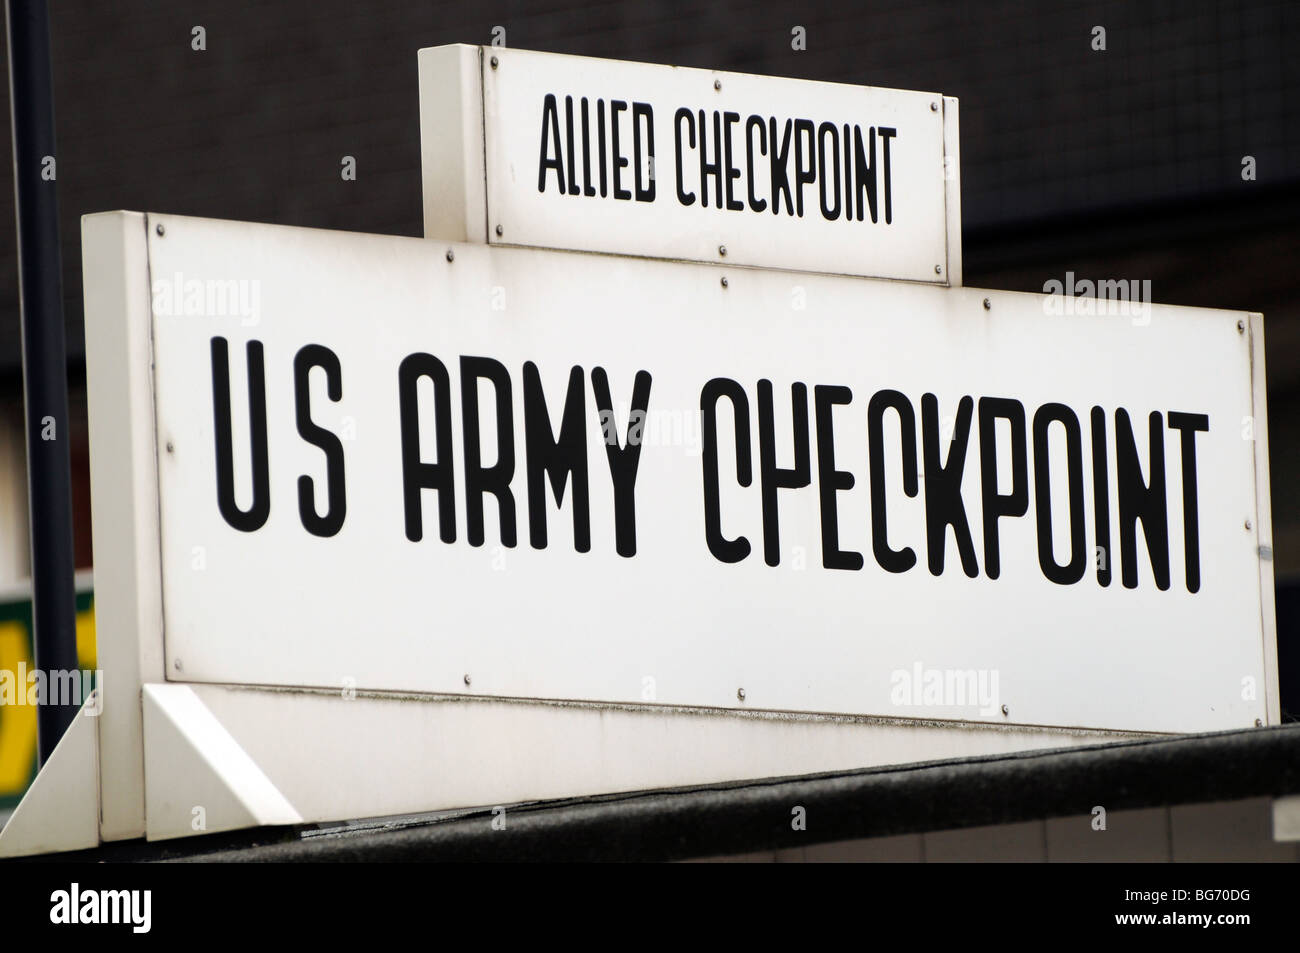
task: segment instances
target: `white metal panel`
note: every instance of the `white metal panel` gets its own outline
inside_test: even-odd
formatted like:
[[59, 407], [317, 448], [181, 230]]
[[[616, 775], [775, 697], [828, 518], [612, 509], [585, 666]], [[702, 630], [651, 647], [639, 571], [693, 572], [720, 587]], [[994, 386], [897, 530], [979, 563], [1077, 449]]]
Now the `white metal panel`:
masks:
[[1249, 421], [1243, 420], [1243, 433], [1248, 426], [1254, 454], [1254, 471], [1256, 486], [1254, 529], [1258, 546], [1259, 585], [1267, 712], [1265, 722], [1269, 724], [1280, 723], [1280, 693], [1278, 689], [1278, 672], [1273, 539], [1269, 458], [1267, 400], [1264, 334], [1264, 315], [1252, 312], [1246, 319], [1245, 333], [1249, 335], [1252, 381], [1252, 416]]
[[[945, 208], [945, 136], [952, 141], [951, 157], [956, 161], [956, 101], [935, 94], [485, 47], [482, 54], [482, 119], [489, 242], [946, 283], [961, 261], [946, 246], [960, 204]], [[459, 239], [460, 226], [428, 211], [430, 196], [477, 193], [477, 157], [457, 160], [450, 145], [435, 154], [428, 137], [461, 134], [450, 116], [471, 111], [471, 103], [450, 104], [451, 85], [435, 96], [422, 84], [426, 237]], [[464, 47], [422, 49], [421, 66], [428, 74], [463, 55]], [[875, 206], [859, 187], [871, 182]]]
[[98, 721], [103, 758], [101, 779], [102, 833], [105, 840], [139, 837], [144, 833], [144, 772], [140, 691], [144, 680], [162, 681], [162, 600], [157, 462], [152, 410], [154, 403], [145, 215], [114, 212], [83, 216], [82, 227], [97, 652], [98, 664], [108, 674], [103, 683], [104, 709]]
[[303, 824], [303, 819], [238, 742], [187, 685], [144, 685], [142, 699], [146, 746], [146, 830], [150, 841], [252, 827]]
[[963, 284], [961, 196], [961, 164], [959, 122], [959, 99], [945, 95], [943, 99], [944, 121], [944, 169], [948, 281], [951, 286], [957, 287]]
[[[779, 709], [1155, 731], [1201, 730], [1244, 725], [1268, 717], [1263, 694], [1244, 698], [1243, 677], [1267, 685], [1256, 538], [1242, 523], [1256, 508], [1255, 446], [1239, 430], [1252, 408], [1251, 346], [1237, 313], [1155, 306], [1143, 318], [1047, 315], [1043, 296], [467, 245], [447, 249], [428, 241], [166, 217], [166, 236], [149, 235], [153, 276], [259, 283], [258, 314], [155, 314], [154, 325], [159, 443], [171, 446], [160, 461], [168, 677], [186, 680]], [[1163, 431], [1172, 588], [1157, 590], [1139, 527], [1137, 588], [1099, 585], [1090, 571], [1073, 586], [1050, 583], [1039, 569], [1032, 488], [1027, 517], [1000, 520], [1001, 577], [988, 578], [981, 541], [979, 439], [971, 433], [961, 491], [977, 553], [977, 577], [962, 573], [949, 528], [942, 575], [927, 571], [924, 490], [913, 500], [901, 492], [897, 422], [886, 416], [889, 539], [916, 548], [918, 564], [903, 574], [885, 573], [872, 558], [866, 403], [881, 388], [899, 389], [919, 411], [923, 393], [934, 393], [946, 433], [963, 395], [1014, 397], [1028, 410], [1059, 401], [1078, 414], [1089, 461], [1088, 409], [1099, 404], [1107, 416], [1111, 536], [1117, 548], [1115, 409], [1132, 414], [1141, 466], [1149, 478], [1148, 413], [1207, 413], [1211, 428], [1197, 437], [1201, 590], [1186, 587], [1178, 434]], [[779, 491], [780, 565], [764, 564], [755, 391], [760, 378], [773, 380], [777, 464], [792, 464], [791, 382], [852, 387], [852, 402], [833, 411], [835, 466], [856, 476], [854, 487], [838, 492], [840, 546], [866, 554], [862, 571], [823, 569], [818, 485]], [[425, 491], [422, 541], [405, 537], [397, 367], [413, 351], [438, 355], [450, 371], [457, 540], [440, 542], [435, 492]], [[485, 546], [467, 543], [459, 357], [498, 359], [511, 376], [518, 547], [502, 547], [495, 499], [485, 499]], [[558, 425], [570, 367], [581, 366], [591, 508], [591, 552], [574, 551], [571, 483], [561, 508], [547, 495], [548, 547], [530, 546], [522, 366], [536, 362], [552, 423]], [[271, 500], [268, 520], [253, 532], [236, 531], [221, 517], [216, 500], [211, 345], [214, 336], [230, 342], [237, 502], [247, 508], [251, 494], [245, 342], [264, 347]], [[340, 533], [324, 539], [305, 532], [298, 510], [298, 478], [309, 474], [324, 508], [323, 452], [301, 439], [295, 426], [293, 357], [310, 342], [331, 348], [342, 364], [342, 399], [332, 402], [313, 378], [311, 419], [344, 438], [347, 515]], [[755, 437], [753, 486], [736, 484], [730, 410], [719, 410], [723, 530], [752, 540], [749, 558], [729, 565], [714, 558], [705, 543], [699, 432], [701, 387], [720, 376], [745, 387]], [[621, 442], [636, 371], [654, 375], [635, 494], [637, 555], [615, 555], [612, 486], [589, 376], [596, 365], [608, 371]], [[892, 675], [916, 668], [997, 673], [1005, 713], [951, 703], [899, 706]], [[1065, 534], [1064, 440], [1051, 443], [1052, 523]], [[481, 445], [490, 464], [497, 444], [490, 390], [482, 384]], [[432, 387], [421, 399], [423, 459], [433, 460]], [[1089, 553], [1094, 543], [1092, 480], [1083, 480]], [[1009, 478], [1009, 452], [1001, 442], [999, 490]], [[813, 470], [823, 466], [810, 407]]]
[[99, 775], [101, 763], [98, 746], [99, 700], [93, 691], [72, 721], [18, 806], [0, 830], [0, 858], [6, 858], [95, 847], [100, 841], [100, 802]]
[[485, 195], [480, 48], [459, 44], [424, 50], [419, 53], [419, 82], [421, 159], [423, 170], [425, 236], [455, 241], [486, 241], [486, 199]]
[[[916, 724], [815, 716], [421, 696], [397, 696], [248, 688], [194, 684], [192, 692], [306, 822], [494, 805], [605, 793], [677, 787], [750, 778], [802, 775], [880, 765], [1093, 744], [1117, 739], [1114, 735], [1007, 727]], [[177, 803], [201, 804], [202, 777], [187, 786], [179, 774], [169, 782]]]

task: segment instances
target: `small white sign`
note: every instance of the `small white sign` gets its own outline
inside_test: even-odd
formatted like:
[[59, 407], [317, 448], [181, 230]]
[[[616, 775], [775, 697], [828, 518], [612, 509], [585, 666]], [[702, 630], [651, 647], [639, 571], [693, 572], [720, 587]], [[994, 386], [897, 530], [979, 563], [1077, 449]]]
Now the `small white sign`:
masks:
[[1268, 503], [1255, 482], [1267, 465], [1257, 317], [1228, 312], [965, 289], [275, 227], [164, 216], [149, 232], [153, 348], [167, 676], [190, 681], [764, 709], [1148, 731], [1206, 730], [1255, 724], [1275, 696], [1271, 613], [1266, 610]]
[[776, 78], [488, 47], [451, 46], [420, 50], [423, 163], [427, 236], [463, 240], [485, 235], [487, 242], [899, 279], [941, 284], [960, 284], [956, 101], [937, 94]]

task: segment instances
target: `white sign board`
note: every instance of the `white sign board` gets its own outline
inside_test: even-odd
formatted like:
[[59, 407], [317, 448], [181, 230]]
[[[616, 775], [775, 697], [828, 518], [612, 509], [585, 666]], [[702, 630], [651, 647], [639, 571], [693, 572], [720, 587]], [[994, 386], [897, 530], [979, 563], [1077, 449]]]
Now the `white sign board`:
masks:
[[960, 284], [960, 227], [956, 101], [931, 93], [823, 83], [488, 47], [451, 46], [420, 50], [422, 152], [427, 237], [541, 247], [891, 278], [941, 284]]
[[1074, 299], [353, 234], [169, 217], [149, 218], [152, 323], [166, 674], [189, 681], [782, 710], [1111, 729], [1190, 731], [1250, 725], [1276, 705], [1267, 545], [1269, 508], [1256, 476], [1266, 465], [1258, 316], [1143, 304], [1130, 314], [1099, 316]]

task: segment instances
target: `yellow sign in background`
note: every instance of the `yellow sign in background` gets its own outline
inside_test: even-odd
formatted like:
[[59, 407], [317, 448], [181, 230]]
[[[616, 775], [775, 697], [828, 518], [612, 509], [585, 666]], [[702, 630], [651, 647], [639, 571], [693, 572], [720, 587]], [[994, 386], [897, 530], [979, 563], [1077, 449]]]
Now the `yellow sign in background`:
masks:
[[[34, 672], [32, 630], [32, 604], [30, 598], [0, 600], [0, 672], [7, 672], [14, 681], [15, 689], [13, 703], [0, 702], [0, 811], [15, 807], [36, 774], [37, 746], [37, 708], [26, 703], [26, 687], [19, 679], [19, 671]], [[89, 590], [77, 594], [76, 632], [78, 663], [82, 670], [94, 670], [96, 666], [96, 646], [93, 595]]]

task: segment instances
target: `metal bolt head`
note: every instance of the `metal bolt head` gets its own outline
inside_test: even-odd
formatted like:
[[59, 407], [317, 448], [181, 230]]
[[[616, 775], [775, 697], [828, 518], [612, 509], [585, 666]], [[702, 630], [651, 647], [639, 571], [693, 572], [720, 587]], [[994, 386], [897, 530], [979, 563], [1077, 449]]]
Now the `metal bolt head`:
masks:
[[467, 672], [463, 677], [464, 684], [467, 686], [471, 685], [471, 677]]
[[182, 661], [178, 658], [176, 658], [173, 663], [174, 669], [178, 671], [182, 670]]
[[718, 251], [720, 256], [725, 257], [727, 253], [726, 245], [720, 245]]
[[167, 441], [165, 446], [167, 453], [174, 453], [174, 445], [172, 441]]
[[1256, 727], [1262, 727], [1263, 725], [1262, 719], [1256, 718], [1254, 723]]
[[931, 102], [930, 107], [932, 112], [937, 112], [939, 108], [938, 102]]
[[1252, 521], [1249, 519], [1244, 520], [1244, 528], [1248, 531], [1252, 529], [1253, 527]]
[[454, 250], [448, 249], [446, 253], [446, 261], [450, 262], [454, 261]]
[[159, 222], [156, 226], [156, 234], [161, 237], [165, 234], [165, 227], [163, 223]]
[[737, 697], [739, 701], [744, 701], [746, 697], [746, 690], [742, 687], [737, 690]]
[[988, 298], [983, 298], [983, 306], [984, 310], [991, 310], [991, 300]]
[[720, 79], [715, 79], [714, 86], [715, 90], [720, 90], [722, 85]]
[[1237, 328], [1240, 333], [1244, 333], [1246, 326], [1245, 320], [1238, 320], [1237, 324]]
[[500, 223], [495, 226], [495, 233], [498, 237], [503, 235], [503, 227]]
[[934, 270], [936, 274], [942, 274], [942, 266], [938, 264], [934, 265]]
[[720, 280], [721, 287], [726, 288], [728, 287], [728, 280], [726, 276], [722, 276]]
[[1004, 716], [1009, 715], [1009, 706], [1005, 704], [1001, 705], [1001, 710]]
[[490, 60], [490, 65], [493, 70], [497, 69], [499, 65], [499, 61], [496, 56], [492, 56]]

